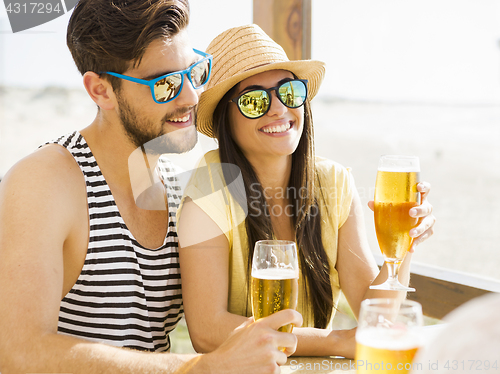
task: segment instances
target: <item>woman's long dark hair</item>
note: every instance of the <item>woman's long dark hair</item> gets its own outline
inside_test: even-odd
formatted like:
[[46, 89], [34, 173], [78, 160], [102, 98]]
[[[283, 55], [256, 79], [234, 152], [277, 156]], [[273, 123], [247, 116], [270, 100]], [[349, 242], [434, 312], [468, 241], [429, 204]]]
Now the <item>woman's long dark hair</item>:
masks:
[[[312, 313], [315, 327], [324, 328], [328, 325], [334, 305], [330, 280], [330, 264], [322, 242], [320, 213], [317, 200], [315, 196], [315, 186], [319, 181], [316, 176], [314, 157], [314, 151], [312, 117], [309, 101], [304, 104], [304, 129], [296, 151], [292, 155], [292, 166], [287, 192], [291, 191], [290, 202], [294, 209], [293, 221], [301, 271], [304, 283], [305, 297], [306, 302], [304, 306], [312, 305]], [[265, 215], [263, 209], [267, 210], [267, 204], [264, 191], [252, 166], [233, 139], [227, 113], [229, 101], [235, 93], [236, 85], [221, 99], [213, 114], [214, 132], [218, 140], [220, 157], [221, 162], [237, 165], [241, 172], [246, 191], [230, 191], [240, 203], [245, 198], [248, 209], [248, 214], [245, 221], [248, 240], [248, 246], [247, 279], [250, 280], [251, 266], [255, 242], [273, 238], [273, 228], [268, 210]], [[234, 169], [223, 168], [226, 181], [231, 181], [235, 179], [235, 175], [229, 175]]]

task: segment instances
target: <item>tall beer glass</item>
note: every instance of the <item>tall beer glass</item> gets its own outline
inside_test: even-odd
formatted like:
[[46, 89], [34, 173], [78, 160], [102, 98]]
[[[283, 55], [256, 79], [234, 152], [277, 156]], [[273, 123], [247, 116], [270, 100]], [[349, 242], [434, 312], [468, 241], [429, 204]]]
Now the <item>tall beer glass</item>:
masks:
[[408, 373], [412, 368], [412, 361], [418, 349], [421, 345], [421, 340], [419, 329], [423, 321], [421, 304], [407, 300], [400, 303], [394, 299], [367, 299], [362, 302], [360, 312], [358, 326], [356, 333], [356, 350], [355, 357], [358, 374], [369, 373]]
[[419, 219], [410, 217], [409, 210], [420, 204], [420, 194], [417, 190], [417, 185], [419, 181], [420, 166], [418, 157], [393, 155], [386, 155], [380, 157], [376, 181], [374, 205], [374, 216], [376, 233], [379, 245], [388, 267], [389, 275], [387, 280], [383, 284], [369, 287], [373, 289], [392, 290], [415, 291], [414, 288], [405, 287], [398, 281], [398, 272], [401, 264], [414, 239], [409, 236], [409, 231], [417, 225]]
[[[256, 242], [253, 256], [251, 278], [251, 288], [252, 308], [254, 319], [257, 320], [284, 309], [296, 309], [298, 300], [298, 280], [299, 276], [297, 251], [295, 242], [278, 240], [264, 240]], [[292, 324], [280, 327], [279, 331], [286, 332], [292, 332]]]

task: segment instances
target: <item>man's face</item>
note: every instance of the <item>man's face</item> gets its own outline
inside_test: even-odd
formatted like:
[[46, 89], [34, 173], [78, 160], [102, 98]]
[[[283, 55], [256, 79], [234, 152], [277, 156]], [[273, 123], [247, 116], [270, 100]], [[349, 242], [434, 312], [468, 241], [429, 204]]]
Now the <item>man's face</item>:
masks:
[[[202, 89], [194, 89], [187, 77], [184, 76], [184, 83], [181, 93], [173, 100], [164, 104], [159, 104], [154, 101], [149, 86], [123, 80], [121, 88], [116, 94], [118, 105], [118, 114], [124, 129], [132, 143], [137, 147], [144, 146], [147, 153], [156, 154], [186, 152], [193, 148], [197, 140], [197, 133], [195, 125], [196, 107]], [[127, 70], [124, 74], [130, 76], [148, 80], [176, 71], [185, 69], [201, 58], [193, 51], [185, 29], [168, 41], [164, 40], [155, 40], [148, 47], [139, 66]]]

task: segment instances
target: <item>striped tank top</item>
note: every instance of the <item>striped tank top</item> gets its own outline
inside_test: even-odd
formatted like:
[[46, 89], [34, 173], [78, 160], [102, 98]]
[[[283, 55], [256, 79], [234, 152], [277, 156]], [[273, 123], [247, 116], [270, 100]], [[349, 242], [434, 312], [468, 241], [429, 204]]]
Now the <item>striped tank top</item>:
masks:
[[181, 190], [171, 164], [167, 159], [160, 158], [157, 168], [165, 186], [169, 209], [169, 220], [168, 231], [162, 246], [157, 249], [147, 249], [137, 242], [127, 227], [118, 209], [110, 189], [89, 147], [81, 134], [75, 132], [51, 142], [65, 147], [72, 155], [82, 171], [86, 185], [89, 215], [89, 243], [84, 265], [76, 283], [60, 304], [58, 332], [115, 346], [147, 351], [163, 352], [170, 349], [169, 333], [173, 330], [183, 314], [180, 273], [178, 257], [178, 242], [176, 228], [176, 210], [180, 202]]

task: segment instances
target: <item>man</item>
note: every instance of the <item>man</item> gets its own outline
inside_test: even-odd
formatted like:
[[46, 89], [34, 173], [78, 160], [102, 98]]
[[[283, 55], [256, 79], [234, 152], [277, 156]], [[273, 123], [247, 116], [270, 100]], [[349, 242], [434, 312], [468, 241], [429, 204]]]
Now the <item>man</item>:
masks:
[[[168, 333], [174, 328], [182, 314], [175, 220], [175, 210], [179, 200], [174, 177], [167, 162], [162, 164], [165, 189], [142, 188], [139, 198], [136, 183], [140, 162], [131, 156], [139, 148], [143, 163], [154, 165], [162, 152], [186, 152], [196, 144], [195, 110], [202, 87], [210, 71], [210, 58], [201, 52], [193, 50], [187, 37], [188, 11], [187, 0], [114, 1], [81, 0], [75, 8], [68, 27], [68, 44], [87, 91], [98, 107], [96, 118], [87, 128], [61, 138], [41, 148], [15, 165], [0, 184], [0, 370], [3, 374], [34, 372], [100, 373], [195, 372], [240, 373], [279, 372], [279, 367], [296, 348], [296, 338], [291, 334], [279, 333], [275, 329], [287, 323], [301, 324], [301, 315], [291, 310], [280, 312], [257, 322], [247, 321], [217, 350], [207, 355], [187, 356], [159, 353], [170, 349]], [[159, 191], [164, 209], [141, 209], [153, 201], [157, 207], [158, 195]]]

